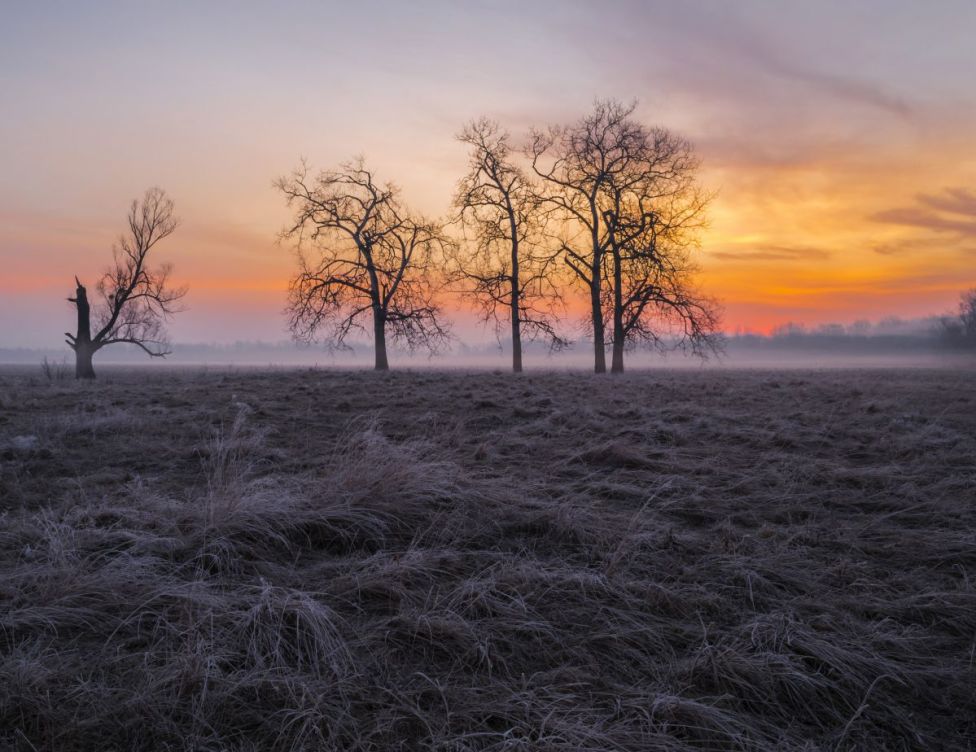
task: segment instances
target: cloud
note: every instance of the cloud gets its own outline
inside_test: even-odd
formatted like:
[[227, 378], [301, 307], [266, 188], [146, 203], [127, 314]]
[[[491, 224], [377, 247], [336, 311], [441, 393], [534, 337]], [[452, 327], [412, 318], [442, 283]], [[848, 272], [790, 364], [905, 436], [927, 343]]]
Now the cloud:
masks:
[[834, 98], [872, 107], [903, 118], [909, 118], [913, 112], [912, 107], [902, 99], [888, 92], [883, 86], [867, 81], [825, 72], [806, 67], [790, 60], [776, 49], [767, 44], [751, 43], [741, 51], [767, 72], [772, 75], [804, 84]]
[[[815, 103], [827, 99], [854, 104], [902, 119], [911, 119], [916, 109], [891, 89], [896, 79], [878, 81], [850, 75], [843, 60], [813, 55], [809, 45], [791, 45], [791, 40], [807, 41], [818, 29], [799, 30], [799, 19], [787, 8], [777, 15], [778, 23], [791, 25], [794, 33], [787, 38], [778, 32], [775, 24], [763, 23], [764, 5], [744, 10], [745, 4], [710, 6], [706, 14], [693, 4], [631, 0], [624, 5], [634, 20], [615, 29], [621, 43], [614, 45], [620, 57], [631, 55], [635, 49], [647, 49], [646, 60], [653, 60], [654, 78], [648, 80], [657, 90], [670, 79], [708, 96], [730, 97], [734, 104], [765, 102], [770, 94], [770, 79], [780, 79], [789, 95], [789, 109], [796, 111], [798, 102]], [[588, 45], [593, 44], [592, 15], [586, 14], [575, 34]]]
[[939, 232], [952, 232], [969, 237], [976, 237], [976, 195], [967, 189], [956, 187], [946, 189], [940, 194], [920, 194], [916, 196], [916, 206], [898, 207], [878, 212], [870, 216], [876, 221], [931, 230]]
[[802, 246], [768, 245], [764, 245], [738, 251], [713, 251], [709, 254], [716, 258], [727, 260], [750, 261], [803, 261], [817, 259], [825, 259], [830, 257], [831, 253], [821, 248]]
[[967, 235], [976, 235], [976, 220], [967, 221], [945, 217], [937, 213], [921, 208], [908, 207], [892, 209], [879, 212], [872, 216], [875, 220], [887, 223], [903, 225], [939, 231], [952, 231]]
[[941, 211], [976, 217], [976, 194], [966, 188], [956, 187], [945, 189], [942, 194], [933, 195], [927, 194], [918, 194], [917, 199], [920, 203]]
[[892, 242], [872, 246], [871, 249], [874, 253], [885, 256], [897, 256], [910, 253], [918, 248], [918, 242], [914, 240], [906, 242]]

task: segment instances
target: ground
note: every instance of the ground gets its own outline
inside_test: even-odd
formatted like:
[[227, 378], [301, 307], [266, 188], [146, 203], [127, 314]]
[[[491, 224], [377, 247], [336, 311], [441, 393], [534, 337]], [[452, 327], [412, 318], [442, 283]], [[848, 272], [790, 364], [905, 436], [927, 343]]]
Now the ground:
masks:
[[976, 373], [959, 370], [663, 371], [599, 377], [583, 373], [498, 373], [104, 369], [95, 383], [76, 383], [36, 369], [0, 373], [0, 747], [29, 750], [832, 750], [973, 749], [976, 737]]

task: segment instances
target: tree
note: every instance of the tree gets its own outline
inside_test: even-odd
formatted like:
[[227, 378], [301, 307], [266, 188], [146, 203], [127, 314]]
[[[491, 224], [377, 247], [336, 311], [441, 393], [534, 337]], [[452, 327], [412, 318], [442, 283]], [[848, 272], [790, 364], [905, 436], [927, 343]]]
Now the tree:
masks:
[[[67, 343], [76, 353], [76, 378], [94, 378], [93, 357], [98, 350], [111, 344], [126, 343], [136, 345], [152, 357], [163, 357], [171, 352], [163, 323], [181, 308], [177, 306], [186, 293], [186, 287], [170, 287], [171, 264], [164, 264], [152, 269], [148, 262], [148, 255], [158, 243], [172, 234], [179, 224], [173, 214], [174, 204], [162, 189], [155, 187], [146, 191], [141, 201], [133, 200], [128, 215], [128, 232], [122, 235], [113, 249], [113, 264], [103, 275], [96, 288], [101, 300], [93, 309], [85, 287], [76, 276], [76, 295], [68, 300], [75, 305], [77, 312], [77, 330], [75, 334], [66, 333]], [[93, 312], [95, 327], [93, 336], [92, 316]]]
[[560, 297], [552, 275], [555, 255], [545, 251], [539, 202], [526, 176], [514, 161], [508, 133], [500, 129], [496, 122], [483, 119], [468, 124], [457, 137], [471, 148], [468, 173], [459, 182], [454, 202], [463, 228], [473, 232], [473, 249], [461, 245], [455, 259], [456, 274], [473, 286], [473, 292], [482, 307], [484, 320], [494, 322], [498, 336], [506, 324], [510, 327], [513, 372], [522, 372], [522, 340], [544, 339], [556, 350], [567, 344], [556, 331], [553, 307]]
[[960, 296], [957, 315], [944, 315], [940, 320], [943, 335], [950, 344], [965, 347], [976, 347], [976, 287], [963, 292]]
[[693, 289], [694, 267], [689, 254], [696, 244], [696, 232], [702, 225], [706, 198], [693, 181], [698, 164], [689, 143], [662, 128], [646, 128], [632, 117], [636, 105], [598, 100], [592, 113], [574, 124], [534, 132], [530, 152], [533, 169], [546, 186], [543, 201], [566, 220], [568, 229], [561, 240], [565, 263], [588, 292], [596, 373], [606, 372], [606, 325], [611, 322], [612, 371], [623, 372], [625, 348], [641, 343], [659, 347], [685, 346], [700, 355], [716, 346], [715, 332], [718, 321], [715, 306]]
[[971, 343], [976, 344], [976, 287], [961, 294], [959, 305], [959, 318], [962, 328], [964, 337]]
[[435, 255], [443, 253], [448, 242], [440, 226], [432, 222], [411, 216], [401, 201], [399, 188], [391, 184], [379, 184], [360, 158], [310, 179], [306, 165], [274, 183], [295, 211], [295, 219], [282, 235], [295, 242], [300, 270], [291, 283], [288, 306], [291, 330], [297, 339], [309, 342], [319, 337], [332, 346], [344, 347], [351, 331], [364, 329], [363, 318], [372, 318], [376, 370], [388, 370], [387, 333], [410, 348], [425, 347], [434, 353], [447, 339], [449, 333], [440, 320], [440, 309], [435, 300], [431, 277]]
[[664, 129], [657, 128], [643, 132], [643, 147], [638, 151], [639, 161], [632, 180], [606, 182], [604, 188], [611, 202], [604, 214], [612, 278], [604, 296], [604, 310], [612, 322], [612, 355], [611, 372], [624, 372], [624, 349], [642, 343], [658, 348], [685, 347], [701, 357], [717, 347], [718, 314], [716, 305], [696, 290], [693, 283], [697, 268], [691, 258], [691, 251], [697, 248], [698, 232], [703, 226], [707, 199], [695, 184], [694, 175], [698, 165], [689, 143]]

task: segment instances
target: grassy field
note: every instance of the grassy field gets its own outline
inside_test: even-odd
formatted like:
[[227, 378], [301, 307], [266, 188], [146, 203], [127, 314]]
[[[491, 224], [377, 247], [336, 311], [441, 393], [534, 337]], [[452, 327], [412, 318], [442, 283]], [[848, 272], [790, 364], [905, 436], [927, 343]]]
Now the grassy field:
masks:
[[18, 750], [894, 750], [964, 750], [976, 747], [976, 373], [960, 371], [663, 371], [612, 378], [582, 374], [181, 371], [104, 369], [94, 384], [46, 378], [38, 371], [0, 373], [0, 748]]

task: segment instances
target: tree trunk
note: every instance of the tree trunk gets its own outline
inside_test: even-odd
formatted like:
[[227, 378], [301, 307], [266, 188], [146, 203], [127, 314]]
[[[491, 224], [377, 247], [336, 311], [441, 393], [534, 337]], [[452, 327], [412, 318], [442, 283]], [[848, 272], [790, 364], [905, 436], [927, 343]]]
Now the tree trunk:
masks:
[[612, 349], [612, 354], [611, 373], [624, 373], [624, 351], [623, 342], [616, 339], [617, 335], [615, 334]]
[[[523, 371], [522, 354], [520, 310], [520, 291], [518, 245], [517, 239], [513, 239], [512, 246], [511, 299], [511, 315], [512, 363], [513, 372], [518, 373]], [[513, 221], [512, 226], [512, 232], [516, 232]]]
[[512, 366], [513, 372], [518, 373], [523, 372], [522, 355], [522, 347], [520, 331], [520, 321], [518, 315], [517, 306], [513, 306], [512, 321]]
[[611, 373], [624, 373], [624, 343], [625, 335], [623, 321], [622, 278], [622, 263], [619, 251], [615, 251], [613, 255], [614, 273], [613, 308], [613, 336]]
[[604, 330], [602, 318], [602, 313], [598, 307], [594, 307], [593, 316], [594, 338], [595, 373], [601, 374], [606, 372], [606, 360]]
[[599, 237], [600, 215], [597, 210], [595, 199], [591, 197], [590, 204], [590, 209], [592, 217], [591, 234], [592, 248], [592, 262], [590, 272], [591, 313], [592, 317], [595, 365], [595, 373], [599, 374], [606, 373], [605, 330], [602, 309], [601, 292], [602, 270], [602, 250]]
[[95, 373], [93, 367], [93, 357], [95, 350], [90, 344], [85, 345], [78, 345], [75, 349], [76, 363], [75, 374], [77, 379], [95, 379]]
[[595, 373], [601, 374], [606, 372], [605, 335], [600, 294], [600, 287], [599, 268], [597, 268], [592, 279], [591, 288], [591, 306], [595, 364]]
[[71, 345], [75, 352], [76, 358], [76, 379], [94, 379], [95, 375], [92, 361], [94, 353], [97, 349], [91, 341], [90, 308], [86, 289], [76, 277], [76, 298], [69, 298], [69, 301], [75, 303], [77, 311], [77, 332]]
[[373, 314], [374, 324], [374, 339], [375, 361], [374, 369], [378, 371], [385, 371], [389, 370], [385, 332], [385, 312], [378, 306], [374, 306]]

